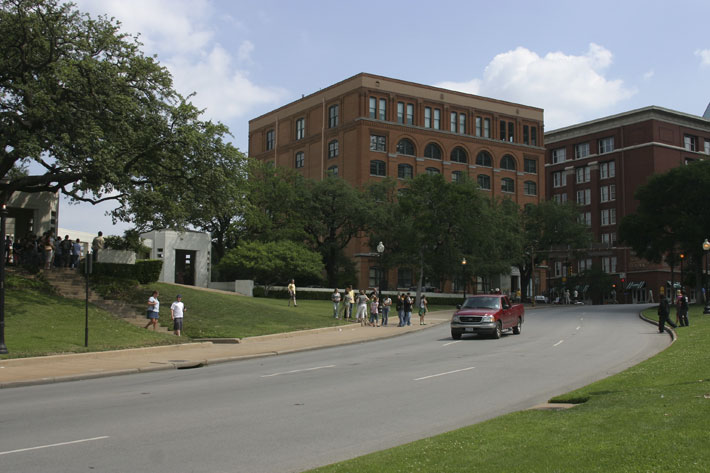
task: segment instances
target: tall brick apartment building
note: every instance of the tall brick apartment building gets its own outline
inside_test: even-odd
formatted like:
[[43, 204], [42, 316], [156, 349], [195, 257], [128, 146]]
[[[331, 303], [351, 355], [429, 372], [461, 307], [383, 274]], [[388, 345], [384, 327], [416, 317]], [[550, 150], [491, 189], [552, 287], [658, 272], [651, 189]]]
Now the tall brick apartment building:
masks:
[[671, 279], [669, 266], [652, 264], [636, 257], [630, 249], [617, 243], [617, 229], [622, 218], [636, 210], [638, 203], [634, 198], [635, 189], [646, 182], [650, 176], [698, 159], [707, 159], [710, 152], [710, 119], [652, 106], [552, 131], [545, 133], [546, 149], [546, 198], [560, 201], [573, 200], [582, 206], [581, 218], [586, 222], [594, 236], [595, 244], [587, 257], [572, 261], [571, 254], [559, 253], [549, 261], [550, 269], [551, 287], [560, 287], [570, 271], [581, 272], [598, 262], [605, 271], [617, 277], [617, 301], [622, 302], [643, 302], [648, 300], [650, 288], [657, 299], [659, 289]]
[[[321, 179], [328, 175], [338, 176], [356, 187], [387, 176], [398, 179], [402, 186], [407, 179], [422, 173], [441, 173], [449, 180], [455, 181], [465, 175], [477, 181], [481, 189], [494, 197], [507, 197], [521, 205], [538, 202], [545, 190], [543, 127], [543, 113], [541, 109], [365, 73], [361, 73], [249, 121], [249, 156], [299, 170], [306, 178]], [[373, 287], [382, 282], [383, 288], [408, 287], [414, 283], [412, 272], [404, 267], [385, 275], [376, 267], [377, 259], [355, 256], [360, 287]], [[353, 242], [347, 252], [352, 256], [370, 251], [366, 241]], [[502, 288], [518, 285], [514, 276], [500, 281]]]

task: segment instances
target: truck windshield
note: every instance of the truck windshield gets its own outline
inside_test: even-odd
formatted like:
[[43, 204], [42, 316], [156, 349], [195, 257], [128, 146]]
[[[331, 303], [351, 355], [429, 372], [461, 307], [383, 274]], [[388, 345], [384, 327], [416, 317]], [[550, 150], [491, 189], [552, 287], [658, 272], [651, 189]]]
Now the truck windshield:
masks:
[[475, 297], [467, 299], [461, 309], [500, 309], [500, 298], [496, 297]]

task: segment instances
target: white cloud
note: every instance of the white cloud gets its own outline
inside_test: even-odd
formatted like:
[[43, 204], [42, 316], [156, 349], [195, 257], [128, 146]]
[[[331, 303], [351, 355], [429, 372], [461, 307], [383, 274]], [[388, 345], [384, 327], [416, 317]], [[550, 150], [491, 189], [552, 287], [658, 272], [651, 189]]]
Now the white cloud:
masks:
[[701, 50], [699, 49], [695, 51], [695, 55], [699, 57], [700, 57], [702, 66], [710, 66], [710, 49]]
[[643, 74], [643, 78], [644, 80], [648, 80], [655, 76], [655, 71], [652, 69]]
[[237, 53], [237, 57], [240, 62], [247, 62], [251, 61], [251, 55], [254, 50], [254, 44], [250, 41], [246, 40], [241, 43]]
[[473, 79], [463, 83], [445, 82], [437, 85], [443, 87], [514, 102], [544, 108], [546, 129], [553, 129], [589, 119], [635, 94], [636, 90], [625, 86], [622, 80], [610, 80], [605, 77], [604, 72], [612, 63], [612, 53], [602, 46], [592, 43], [585, 54], [576, 56], [558, 52], [551, 52], [542, 57], [534, 52], [522, 47], [496, 55], [485, 68], [482, 79]]

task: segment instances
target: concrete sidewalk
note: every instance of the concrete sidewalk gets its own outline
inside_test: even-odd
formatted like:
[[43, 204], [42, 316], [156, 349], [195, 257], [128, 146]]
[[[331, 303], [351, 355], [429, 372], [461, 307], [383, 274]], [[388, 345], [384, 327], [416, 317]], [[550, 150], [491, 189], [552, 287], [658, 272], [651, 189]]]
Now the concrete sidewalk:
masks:
[[397, 316], [389, 318], [396, 322], [386, 327], [365, 327], [355, 324], [247, 338], [243, 339], [238, 343], [224, 343], [202, 342], [112, 351], [0, 360], [0, 388], [6, 388], [95, 378], [161, 370], [187, 368], [257, 357], [270, 356], [333, 346], [358, 343], [406, 334], [450, 321], [453, 311], [429, 312], [426, 318], [427, 325], [421, 326], [417, 315], [413, 313], [413, 325], [408, 327], [396, 327]]

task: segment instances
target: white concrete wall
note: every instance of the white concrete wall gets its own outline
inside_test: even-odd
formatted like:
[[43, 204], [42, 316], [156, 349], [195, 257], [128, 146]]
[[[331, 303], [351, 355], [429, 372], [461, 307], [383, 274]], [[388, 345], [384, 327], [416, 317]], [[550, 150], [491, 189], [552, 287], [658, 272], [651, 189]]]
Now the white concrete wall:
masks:
[[151, 259], [160, 259], [164, 261], [159, 280], [163, 282], [175, 283], [175, 266], [176, 262], [175, 255], [176, 250], [196, 251], [194, 264], [195, 272], [195, 285], [201, 287], [208, 287], [210, 280], [211, 234], [204, 232], [164, 230], [140, 234], [141, 238], [153, 241], [145, 245], [151, 248]]
[[97, 261], [101, 263], [135, 264], [136, 260], [136, 253], [132, 251], [122, 250], [105, 249], [98, 251], [98, 257]]
[[236, 293], [251, 297], [253, 296], [254, 280], [234, 280], [236, 281], [222, 282], [210, 282], [208, 286], [209, 288], [227, 291], [236, 292]]

